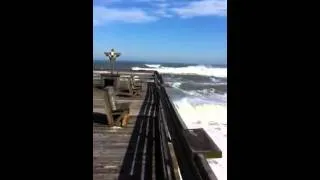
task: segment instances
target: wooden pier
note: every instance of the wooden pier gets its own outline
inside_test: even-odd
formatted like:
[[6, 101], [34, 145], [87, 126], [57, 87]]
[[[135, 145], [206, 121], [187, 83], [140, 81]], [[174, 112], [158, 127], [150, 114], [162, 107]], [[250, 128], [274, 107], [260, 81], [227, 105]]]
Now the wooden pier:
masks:
[[155, 129], [156, 103], [153, 102], [156, 100], [155, 93], [152, 93], [154, 84], [150, 83], [142, 83], [142, 93], [141, 97], [135, 98], [117, 98], [118, 101], [130, 102], [130, 118], [126, 127], [121, 128], [117, 127], [109, 127], [105, 125], [106, 117], [104, 112], [103, 95], [103, 90], [97, 88], [93, 88], [93, 114], [94, 118], [93, 129], [93, 180], [120, 179], [155, 179], [155, 157], [152, 155], [155, 154]]
[[[104, 107], [104, 87], [96, 85], [104, 81], [100, 79], [94, 80], [93, 95], [93, 180], [118, 180], [137, 179], [148, 180], [157, 179], [162, 180], [177, 179], [192, 179], [197, 180], [210, 179], [214, 180], [215, 177], [208, 164], [201, 154], [205, 153], [214, 149], [217, 154], [221, 153], [218, 148], [213, 146], [208, 148], [208, 144], [214, 143], [203, 138], [202, 141], [207, 142], [205, 152], [201, 152], [201, 148], [205, 145], [198, 144], [194, 145], [197, 141], [192, 142], [192, 137], [187, 136], [189, 131], [182, 128], [177, 124], [181, 123], [177, 116], [173, 114], [172, 106], [168, 104], [169, 102], [163, 88], [159, 83], [162, 79], [157, 83], [154, 78], [160, 78], [155, 76], [154, 72], [145, 72], [135, 74], [142, 78], [142, 92], [140, 97], [117, 97], [115, 101], [130, 103], [130, 117], [128, 123], [125, 127], [111, 127], [106, 124], [106, 115]], [[132, 75], [132, 72], [118, 72], [122, 77], [129, 73]], [[200, 129], [198, 133], [204, 133]], [[199, 152], [195, 147], [200, 148]]]

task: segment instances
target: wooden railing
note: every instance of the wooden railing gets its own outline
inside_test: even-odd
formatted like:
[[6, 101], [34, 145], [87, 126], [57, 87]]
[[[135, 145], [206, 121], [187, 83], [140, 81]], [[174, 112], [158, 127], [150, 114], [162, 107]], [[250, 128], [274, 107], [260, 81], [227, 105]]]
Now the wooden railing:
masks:
[[163, 146], [164, 172], [166, 175], [166, 179], [181, 179], [204, 180], [215, 180], [217, 179], [205, 158], [222, 158], [222, 152], [208, 135], [202, 128], [196, 129], [187, 129], [167, 93], [165, 89], [164, 82], [161, 75], [157, 72], [154, 72], [154, 79], [156, 86], [157, 94], [159, 98], [159, 118], [161, 133], [161, 139]]

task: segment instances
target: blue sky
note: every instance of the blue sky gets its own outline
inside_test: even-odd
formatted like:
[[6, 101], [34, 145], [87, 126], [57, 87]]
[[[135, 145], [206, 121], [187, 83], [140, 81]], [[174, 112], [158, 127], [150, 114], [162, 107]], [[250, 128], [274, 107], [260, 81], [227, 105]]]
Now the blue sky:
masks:
[[130, 60], [153, 61], [195, 63], [226, 64], [227, 50], [227, 22], [226, 11], [227, 9], [226, 0], [94, 0], [93, 11], [93, 55], [94, 59], [105, 59], [103, 52], [112, 48], [122, 53], [119, 60]]

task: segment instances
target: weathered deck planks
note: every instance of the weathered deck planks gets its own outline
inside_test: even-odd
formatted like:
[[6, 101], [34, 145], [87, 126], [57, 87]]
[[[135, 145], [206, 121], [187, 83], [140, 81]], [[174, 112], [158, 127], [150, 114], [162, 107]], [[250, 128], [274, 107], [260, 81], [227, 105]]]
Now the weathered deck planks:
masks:
[[[93, 180], [112, 179], [155, 179], [155, 169], [154, 156], [155, 147], [152, 145], [155, 138], [152, 131], [154, 125], [155, 113], [154, 93], [146, 93], [152, 89], [147, 88], [147, 83], [142, 83], [143, 91], [141, 97], [129, 98], [119, 97], [117, 101], [130, 103], [130, 118], [127, 127], [120, 129], [108, 127], [105, 124], [93, 122]], [[104, 109], [103, 98], [103, 90], [94, 87], [93, 92], [93, 113], [100, 113], [102, 122], [103, 122]]]

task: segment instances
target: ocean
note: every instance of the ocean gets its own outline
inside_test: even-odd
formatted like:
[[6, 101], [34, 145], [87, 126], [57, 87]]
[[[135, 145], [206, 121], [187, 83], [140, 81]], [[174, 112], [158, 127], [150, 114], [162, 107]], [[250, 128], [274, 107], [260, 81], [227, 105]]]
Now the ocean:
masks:
[[[184, 122], [188, 128], [203, 128], [209, 135], [223, 152], [223, 158], [219, 159], [208, 159], [209, 164], [219, 180], [227, 179], [227, 67], [223, 65], [188, 64], [180, 63], [142, 62], [128, 61], [117, 61], [115, 67], [118, 70], [125, 70], [129, 69], [134, 70], [157, 70], [163, 77], [164, 83], [168, 85], [166, 89], [170, 97]], [[94, 61], [93, 70], [101, 70], [110, 68], [110, 64], [106, 61]]]

